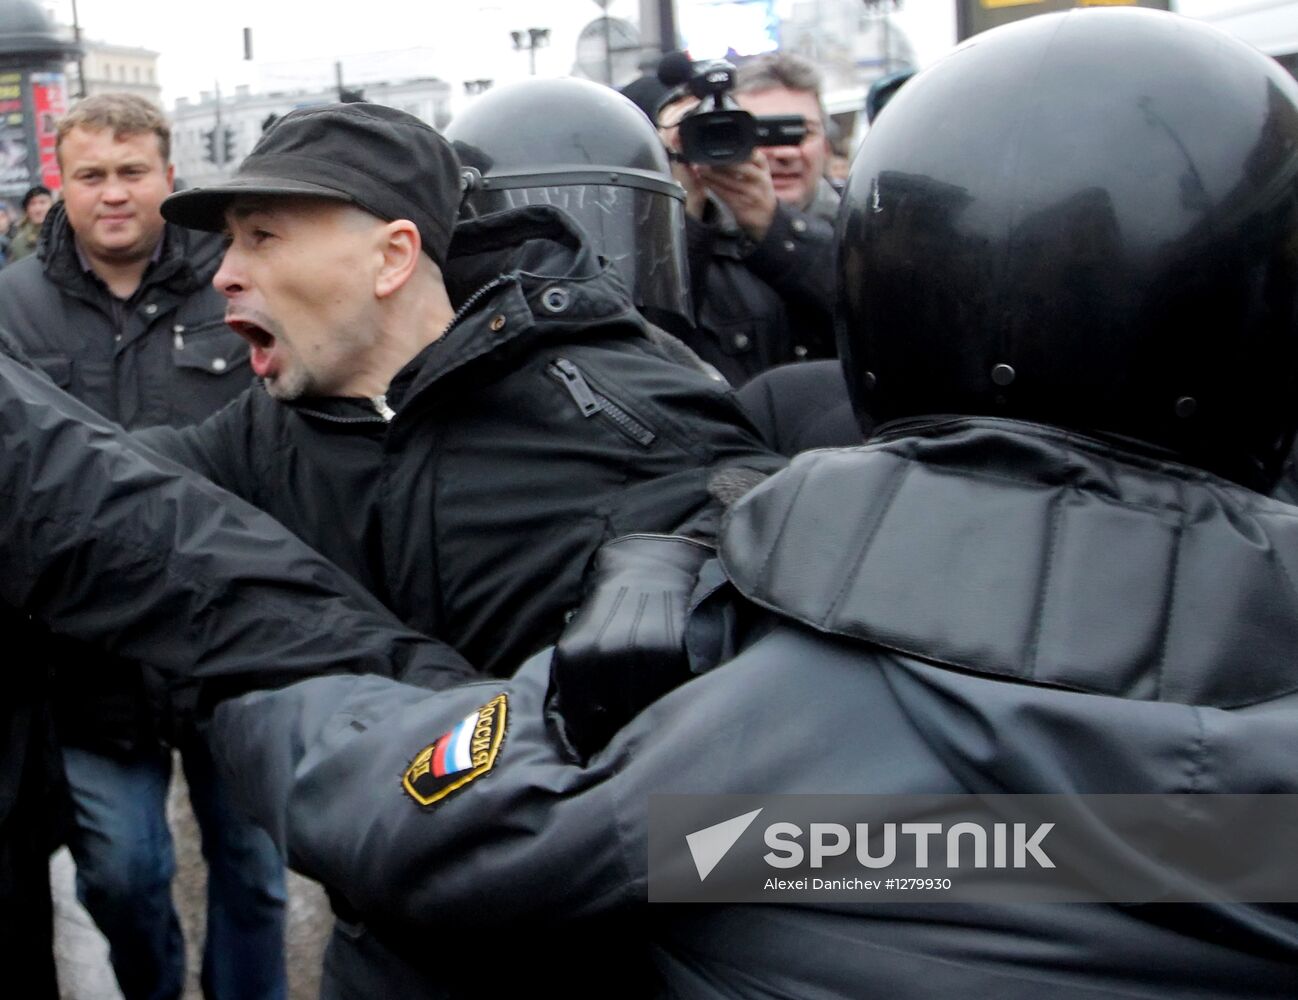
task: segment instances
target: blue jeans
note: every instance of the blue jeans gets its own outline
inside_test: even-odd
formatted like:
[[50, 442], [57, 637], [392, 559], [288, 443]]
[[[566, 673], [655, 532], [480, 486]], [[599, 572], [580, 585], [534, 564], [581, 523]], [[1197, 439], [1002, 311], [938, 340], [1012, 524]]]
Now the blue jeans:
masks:
[[[176, 1000], [183, 991], [185, 958], [181, 931], [169, 891], [176, 864], [164, 806], [173, 763], [170, 751], [161, 748], [122, 758], [64, 747], [65, 766], [75, 806], [76, 827], [69, 845], [77, 866], [77, 895], [109, 942], [112, 965], [125, 1000]], [[182, 750], [182, 761], [208, 867], [207, 926], [202, 968], [203, 993], [210, 1000], [284, 1000], [287, 992], [283, 950], [285, 905], [284, 864], [268, 835], [235, 812], [218, 785], [208, 748], [197, 741]]]

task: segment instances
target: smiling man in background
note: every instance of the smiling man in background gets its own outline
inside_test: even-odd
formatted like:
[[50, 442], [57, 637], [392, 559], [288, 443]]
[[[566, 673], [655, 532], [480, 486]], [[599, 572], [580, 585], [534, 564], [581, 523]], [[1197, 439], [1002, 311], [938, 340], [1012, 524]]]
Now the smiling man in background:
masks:
[[[0, 272], [0, 324], [54, 381], [101, 414], [129, 428], [192, 424], [217, 410], [250, 384], [246, 345], [223, 323], [223, 299], [209, 284], [220, 260], [220, 240], [165, 224], [158, 207], [173, 189], [169, 126], [158, 109], [138, 96], [107, 93], [81, 101], [59, 124], [57, 149], [64, 187], [32, 255]], [[175, 863], [164, 808], [173, 759], [150, 723], [139, 669], [67, 641], [42, 638], [42, 651], [56, 673], [55, 715], [76, 811], [69, 843], [77, 865], [77, 893], [109, 941], [114, 970], [126, 999], [179, 997], [184, 981], [183, 941], [169, 891]], [[283, 996], [283, 869], [264, 834], [228, 814], [205, 748], [185, 737], [180, 747], [210, 869], [208, 930], [203, 979], [208, 998]]]

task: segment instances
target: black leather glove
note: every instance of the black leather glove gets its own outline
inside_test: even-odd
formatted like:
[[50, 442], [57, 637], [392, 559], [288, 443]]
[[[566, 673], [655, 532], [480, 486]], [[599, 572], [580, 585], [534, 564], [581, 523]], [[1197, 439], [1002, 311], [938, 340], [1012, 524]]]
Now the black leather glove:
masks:
[[585, 599], [559, 640], [553, 657], [548, 716], [572, 756], [583, 761], [606, 744], [613, 735], [642, 709], [690, 677], [683, 637], [686, 613], [701, 566], [715, 554], [709, 545], [684, 537], [640, 534], [621, 537], [602, 546], [587, 577]]

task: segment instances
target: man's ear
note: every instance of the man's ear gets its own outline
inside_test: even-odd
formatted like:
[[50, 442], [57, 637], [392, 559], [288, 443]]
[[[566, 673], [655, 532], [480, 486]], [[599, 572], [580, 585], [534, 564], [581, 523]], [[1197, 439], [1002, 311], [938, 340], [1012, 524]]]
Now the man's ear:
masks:
[[385, 298], [404, 286], [416, 269], [422, 248], [420, 233], [411, 220], [399, 219], [387, 223], [382, 229], [382, 263], [375, 279], [375, 294], [380, 298]]

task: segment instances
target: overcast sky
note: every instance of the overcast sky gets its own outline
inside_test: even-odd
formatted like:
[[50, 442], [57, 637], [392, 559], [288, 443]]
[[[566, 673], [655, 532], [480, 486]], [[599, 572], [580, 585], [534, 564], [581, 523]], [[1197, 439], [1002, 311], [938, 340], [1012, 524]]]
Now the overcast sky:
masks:
[[[554, 44], [537, 52], [538, 73], [556, 76], [570, 71], [580, 28], [601, 13], [593, 0], [351, 0], [219, 0], [77, 0], [82, 29], [88, 37], [159, 51], [159, 70], [167, 106], [180, 96], [211, 89], [216, 79], [227, 94], [239, 83], [265, 90], [311, 72], [323, 82], [331, 80], [334, 60], [342, 60], [346, 76], [396, 79], [417, 73], [444, 78], [460, 93], [462, 80], [486, 77], [502, 82], [527, 75], [527, 53], [512, 51], [509, 30], [550, 27]], [[1257, 44], [1284, 36], [1298, 44], [1298, 0], [1179, 0], [1178, 9], [1187, 15], [1205, 17]], [[905, 0], [894, 22], [907, 33], [922, 65], [940, 56], [954, 41], [954, 0]], [[639, 17], [637, 0], [609, 0], [609, 14], [635, 21]], [[243, 62], [242, 28], [253, 28], [254, 62]], [[48, 6], [70, 23], [71, 0], [53, 0]], [[364, 53], [403, 53], [380, 59], [362, 57]], [[691, 0], [677, 0], [679, 9]], [[793, 0], [776, 0], [781, 7]]]

